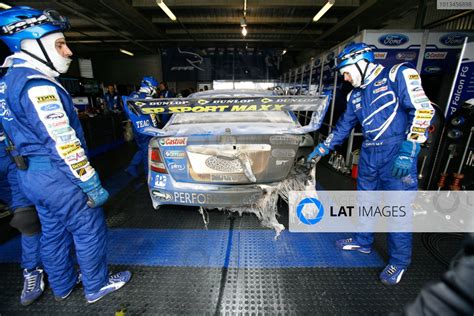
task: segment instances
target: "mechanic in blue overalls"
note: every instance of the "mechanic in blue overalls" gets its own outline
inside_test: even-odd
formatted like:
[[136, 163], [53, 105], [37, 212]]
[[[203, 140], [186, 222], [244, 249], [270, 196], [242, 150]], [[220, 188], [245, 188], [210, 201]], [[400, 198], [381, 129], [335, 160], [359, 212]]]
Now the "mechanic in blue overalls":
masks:
[[117, 93], [116, 94], [115, 89], [113, 85], [108, 85], [107, 90], [108, 91], [104, 94], [105, 110], [107, 112], [116, 111], [120, 109], [119, 106], [119, 97]]
[[22, 254], [21, 265], [23, 269], [24, 284], [20, 299], [21, 305], [28, 305], [34, 302], [43, 292], [45, 287], [43, 271], [40, 256], [40, 248], [41, 226], [37, 212], [32, 202], [27, 199], [24, 193], [20, 189], [17, 176], [17, 168], [13, 160], [13, 156], [15, 152], [12, 147], [7, 146], [7, 139], [0, 119], [0, 197], [9, 206], [10, 210], [14, 215], [9, 224], [20, 231], [21, 235]]
[[[324, 156], [345, 140], [358, 122], [362, 125], [363, 141], [359, 162], [359, 171], [357, 183], [358, 190], [372, 191], [377, 190], [417, 190], [417, 156], [420, 150], [420, 144], [426, 141], [427, 130], [434, 112], [430, 102], [423, 90], [420, 77], [416, 70], [405, 63], [386, 68], [379, 64], [374, 64], [374, 55], [370, 47], [363, 43], [348, 44], [337, 57], [336, 66], [345, 81], [350, 82], [354, 88], [347, 96], [347, 108], [333, 131], [324, 142], [319, 144], [308, 158], [311, 159], [316, 156]], [[389, 262], [379, 276], [383, 284], [392, 285], [399, 283], [411, 260], [412, 248], [412, 233], [388, 233]], [[336, 245], [343, 250], [352, 250], [367, 254], [371, 252], [374, 239], [374, 233], [357, 233], [354, 237], [337, 241]]]
[[[0, 37], [14, 54], [6, 58], [5, 65], [9, 67], [0, 84], [3, 88], [0, 93], [2, 121], [6, 133], [18, 152], [18, 159], [22, 158], [18, 172], [19, 185], [27, 197], [36, 207], [42, 227], [41, 246], [41, 259], [54, 295], [57, 300], [65, 300], [82, 278], [86, 300], [91, 303], [120, 288], [131, 279], [131, 273], [127, 271], [110, 275], [107, 267], [106, 256], [107, 232], [104, 213], [101, 207], [110, 196], [102, 186], [97, 173], [88, 161], [83, 131], [70, 96], [55, 78], [68, 70], [72, 53], [68, 48], [62, 32], [69, 28], [68, 20], [53, 10], [40, 11], [27, 7], [17, 7], [0, 12]], [[73, 242], [80, 271], [75, 269], [71, 251]]]
[[[143, 119], [137, 120], [132, 119], [135, 114], [131, 113], [129, 109], [125, 105], [125, 111], [132, 122], [134, 137], [138, 146], [138, 150], [135, 154], [126, 170], [126, 172], [135, 177], [139, 175], [140, 166], [144, 166], [146, 173], [148, 169], [148, 145], [153, 136], [146, 135], [138, 132], [138, 128], [148, 126], [153, 127], [157, 127], [156, 117], [151, 115]], [[143, 99], [156, 97], [158, 82], [153, 76], [145, 76], [142, 80], [138, 91], [132, 93], [128, 98]]]

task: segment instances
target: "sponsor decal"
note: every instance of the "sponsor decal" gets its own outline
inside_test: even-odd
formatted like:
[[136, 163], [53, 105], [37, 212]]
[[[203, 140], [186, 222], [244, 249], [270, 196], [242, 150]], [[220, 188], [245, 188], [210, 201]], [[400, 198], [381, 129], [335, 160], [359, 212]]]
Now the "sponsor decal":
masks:
[[186, 157], [186, 153], [183, 151], [165, 151], [164, 154], [166, 158], [168, 158], [181, 159]]
[[415, 118], [415, 120], [431, 120], [432, 116], [433, 115], [419, 114], [421, 115], [416, 115]]
[[186, 146], [187, 144], [187, 137], [171, 137], [169, 138], [164, 138], [160, 139], [159, 144], [160, 142], [160, 146]]
[[374, 85], [374, 86], [378, 86], [377, 87], [382, 85], [386, 83], [387, 81], [387, 79], [386, 78], [382, 78], [384, 79], [375, 82]]
[[458, 46], [462, 45], [467, 34], [461, 33], [449, 33], [440, 38], [440, 43], [447, 46]]
[[425, 93], [423, 92], [425, 91], [418, 91], [420, 92], [413, 93], [412, 96], [413, 98], [426, 97]]
[[[301, 137], [296, 136], [284, 135], [274, 135], [269, 137], [270, 144], [277, 145], [296, 145], [300, 144], [301, 141]], [[235, 139], [233, 137], [228, 143], [232, 144]], [[221, 137], [221, 142], [225, 141]]]
[[279, 166], [284, 166], [288, 164], [289, 160], [276, 160], [276, 165]]
[[428, 66], [424, 68], [424, 71], [428, 73], [438, 73], [442, 71], [441, 67], [437, 66]]
[[137, 128], [142, 128], [151, 126], [150, 125], [150, 121], [148, 120], [140, 120], [142, 121], [138, 121], [136, 122]]
[[441, 60], [446, 58], [447, 56], [447, 52], [439, 52], [435, 51], [437, 52], [426, 52], [424, 56], [425, 59], [436, 60]]
[[380, 92], [386, 91], [388, 90], [388, 86], [383, 86], [379, 88], [378, 88], [373, 91], [373, 94], [376, 94]]
[[361, 104], [360, 103], [356, 103], [358, 104], [355, 104], [355, 111], [359, 110], [361, 108]]
[[69, 127], [67, 127], [52, 129], [51, 132], [55, 135], [65, 134], [71, 132], [72, 130], [72, 128], [68, 126]]
[[56, 102], [59, 100], [56, 97], [56, 95], [47, 95], [45, 96], [38, 96], [36, 97], [37, 103], [42, 104], [40, 103], [52, 102]]
[[358, 103], [362, 102], [361, 101], [361, 97], [356, 97], [358, 98], [354, 98], [352, 101], [353, 104]]
[[57, 120], [61, 119], [65, 116], [64, 113], [59, 112], [55, 112], [50, 114], [45, 117], [48, 120]]
[[377, 59], [386, 59], [387, 55], [387, 52], [374, 52], [374, 58]]
[[396, 59], [399, 60], [406, 61], [410, 61], [415, 60], [417, 56], [416, 52], [401, 52], [396, 54]]
[[415, 121], [414, 124], [420, 127], [428, 127], [430, 124], [430, 120], [417, 120], [419, 121]]
[[152, 190], [152, 195], [157, 198], [158, 198], [163, 201], [169, 201], [173, 200], [173, 195], [167, 192], [162, 192], [158, 190]]
[[423, 91], [422, 87], [416, 86], [418, 87], [416, 87], [411, 90], [412, 92]]
[[167, 176], [159, 174], [155, 176], [154, 185], [156, 187], [162, 187], [162, 188], [166, 187], [167, 180]]
[[379, 43], [380, 43], [386, 46], [400, 46], [408, 42], [409, 38], [405, 35], [401, 34], [386, 34], [378, 38]]
[[77, 170], [78, 169], [84, 167], [88, 164], [88, 160], [86, 159], [83, 160], [73, 164], [71, 164], [71, 166], [73, 170]]
[[420, 98], [422, 99], [417, 99], [413, 101], [416, 103], [420, 103], [429, 102], [429, 99], [427, 98]]
[[412, 74], [408, 76], [408, 79], [411, 80], [419, 80], [420, 78], [418, 74]]
[[186, 170], [186, 166], [182, 164], [179, 164], [175, 162], [172, 162], [168, 163], [168, 168], [173, 171], [182, 171]]
[[59, 145], [59, 152], [61, 155], [62, 156], [66, 156], [75, 152], [75, 151], [79, 151], [77, 150], [82, 149], [79, 142], [77, 142], [77, 143], [61, 145]]
[[75, 139], [75, 134], [71, 133], [72, 134], [64, 135], [58, 135], [56, 136], [56, 140], [59, 140], [60, 143], [68, 143], [72, 140]]
[[47, 124], [48, 128], [53, 128], [53, 129], [57, 127], [62, 127], [68, 125], [68, 121], [66, 120], [59, 120], [61, 121], [51, 122]]
[[87, 174], [91, 172], [92, 172], [93, 169], [89, 166], [91, 165], [87, 165], [86, 167], [75, 170], [76, 172], [79, 176], [80, 177], [82, 177]]
[[424, 134], [426, 132], [426, 128], [416, 127], [412, 127], [411, 131], [415, 133], [419, 133]]
[[78, 151], [75, 153], [71, 154], [66, 157], [66, 161], [70, 163], [79, 161], [85, 157], [85, 155], [84, 151]]
[[238, 182], [241, 177], [238, 175], [220, 174], [211, 174], [210, 177], [210, 181], [215, 182], [229, 182], [227, 183], [234, 182]]
[[432, 107], [430, 103], [423, 103], [419, 105], [421, 106], [419, 107], [426, 108], [431, 108]]
[[421, 82], [417, 80], [413, 80], [415, 81], [411, 81], [410, 84], [410, 85], [415, 86], [421, 86]]
[[413, 140], [417, 140], [422, 139], [420, 138], [424, 135], [413, 133], [412, 132], [409, 136], [409, 139]]
[[41, 107], [40, 109], [43, 111], [53, 111], [59, 109], [61, 106], [58, 104], [53, 104], [55, 103], [51, 104], [50, 104], [42, 106]]
[[360, 97], [361, 96], [361, 92], [359, 91], [355, 93], [354, 93], [353, 97], [354, 95], [354, 98]]
[[417, 109], [416, 114], [427, 114], [432, 115], [434, 114], [434, 110], [418, 110]]

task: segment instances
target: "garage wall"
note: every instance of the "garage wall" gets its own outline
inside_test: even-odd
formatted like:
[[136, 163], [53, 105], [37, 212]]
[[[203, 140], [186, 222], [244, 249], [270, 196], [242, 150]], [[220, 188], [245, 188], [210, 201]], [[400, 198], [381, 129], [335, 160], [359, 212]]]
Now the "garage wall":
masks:
[[95, 79], [99, 80], [100, 82], [133, 85], [139, 84], [143, 76], [154, 76], [159, 82], [162, 78], [161, 56], [157, 54], [158, 55], [148, 55], [129, 57], [131, 56], [118, 57], [114, 56], [112, 57], [108, 56], [93, 57], [92, 60], [93, 70]]

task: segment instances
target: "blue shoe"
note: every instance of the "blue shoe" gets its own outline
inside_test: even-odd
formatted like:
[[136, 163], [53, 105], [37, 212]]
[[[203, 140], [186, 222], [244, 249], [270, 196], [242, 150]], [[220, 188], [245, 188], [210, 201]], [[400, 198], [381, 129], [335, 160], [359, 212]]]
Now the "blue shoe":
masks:
[[370, 247], [366, 247], [362, 246], [352, 238], [337, 240], [335, 245], [342, 250], [354, 251], [358, 251], [365, 254], [370, 254], [372, 249]]
[[54, 299], [57, 301], [62, 301], [68, 298], [75, 288], [76, 286], [80, 284], [82, 280], [82, 276], [81, 272], [78, 272], [76, 281], [72, 288], [64, 295], [62, 296], [54, 296]]
[[96, 302], [108, 294], [113, 292], [119, 289], [125, 285], [131, 278], [131, 272], [127, 271], [123, 271], [113, 275], [110, 275], [107, 284], [101, 288], [98, 292], [86, 294], [86, 298], [88, 303], [92, 303]]
[[400, 266], [392, 265], [388, 264], [385, 268], [380, 274], [380, 279], [383, 284], [388, 285], [395, 285], [399, 283], [403, 275], [406, 270], [406, 268]]
[[25, 306], [30, 304], [40, 297], [43, 292], [45, 287], [43, 269], [38, 267], [31, 270], [23, 269], [24, 284], [23, 289], [21, 295], [20, 303]]

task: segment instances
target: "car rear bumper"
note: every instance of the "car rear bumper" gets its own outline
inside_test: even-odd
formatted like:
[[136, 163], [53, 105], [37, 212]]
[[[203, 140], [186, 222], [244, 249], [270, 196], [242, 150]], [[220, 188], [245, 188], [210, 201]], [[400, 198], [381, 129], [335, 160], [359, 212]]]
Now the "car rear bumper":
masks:
[[[211, 184], [189, 183], [176, 182], [170, 175], [163, 175], [151, 171], [149, 181], [149, 190], [154, 207], [157, 208], [161, 205], [177, 205], [200, 206], [211, 208], [224, 208], [248, 206], [256, 203], [261, 199], [264, 194], [264, 189], [259, 185], [255, 184], [249, 185], [225, 185]], [[277, 186], [277, 183], [270, 183], [261, 186], [269, 187]]]

